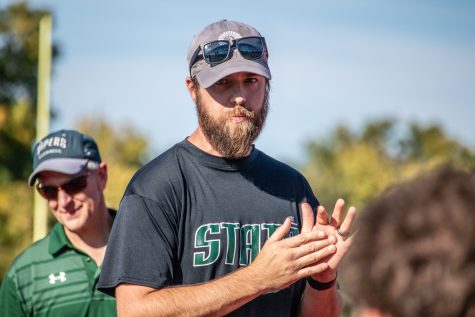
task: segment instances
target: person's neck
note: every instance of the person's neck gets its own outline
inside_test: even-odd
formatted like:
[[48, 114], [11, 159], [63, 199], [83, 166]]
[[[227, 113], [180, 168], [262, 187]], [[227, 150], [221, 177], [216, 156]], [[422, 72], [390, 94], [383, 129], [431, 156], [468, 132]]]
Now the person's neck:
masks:
[[70, 231], [65, 228], [65, 233], [72, 245], [76, 248], [82, 251], [91, 257], [100, 266], [102, 263], [106, 248], [108, 239], [113, 222], [113, 218], [104, 203], [99, 209], [96, 217], [88, 226], [79, 232], [74, 232]]

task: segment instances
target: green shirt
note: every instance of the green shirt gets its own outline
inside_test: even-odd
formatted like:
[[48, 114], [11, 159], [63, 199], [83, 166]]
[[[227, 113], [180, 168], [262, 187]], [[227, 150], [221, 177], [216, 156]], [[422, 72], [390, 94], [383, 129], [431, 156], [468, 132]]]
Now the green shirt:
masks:
[[115, 299], [98, 291], [96, 287], [101, 268], [96, 265], [95, 261], [86, 254], [74, 248], [65, 235], [63, 227], [58, 223], [45, 238], [36, 242], [19, 255], [14, 261], [4, 277], [3, 283], [0, 290], [0, 316], [7, 316], [11, 317], [22, 316], [116, 316], [116, 306]]

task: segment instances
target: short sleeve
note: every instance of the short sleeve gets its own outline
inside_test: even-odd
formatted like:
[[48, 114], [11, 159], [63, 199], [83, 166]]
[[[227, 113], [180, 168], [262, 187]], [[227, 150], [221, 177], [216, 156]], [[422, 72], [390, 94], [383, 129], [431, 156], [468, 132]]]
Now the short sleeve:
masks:
[[313, 207], [315, 212], [317, 208], [320, 204], [311, 187], [306, 179], [302, 176], [304, 180], [304, 184], [305, 188], [307, 202]]
[[140, 285], [157, 288], [171, 284], [175, 274], [177, 258], [176, 254], [177, 246], [177, 221], [174, 212], [166, 212], [159, 203], [136, 194], [131, 194], [124, 196], [112, 228], [98, 285], [98, 289], [107, 294], [114, 296], [116, 287], [122, 283]]
[[17, 288], [14, 282], [9, 275], [5, 275], [2, 285], [0, 289], [0, 316], [9, 316], [13, 317], [26, 316], [21, 306], [21, 302], [19, 297]]

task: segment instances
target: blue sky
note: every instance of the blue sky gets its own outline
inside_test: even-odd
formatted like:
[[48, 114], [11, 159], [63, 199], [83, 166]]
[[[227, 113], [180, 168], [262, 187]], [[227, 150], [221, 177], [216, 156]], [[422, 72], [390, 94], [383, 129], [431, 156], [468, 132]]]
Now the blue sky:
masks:
[[54, 39], [60, 44], [62, 55], [55, 68], [51, 98], [58, 117], [52, 124], [52, 129], [71, 127], [80, 118], [87, 116], [101, 116], [115, 124], [129, 124], [149, 138], [152, 149], [157, 154], [190, 134], [196, 128], [196, 116], [193, 104], [185, 89], [184, 80], [187, 74], [186, 54], [191, 37], [208, 24], [223, 18], [238, 20], [254, 25], [266, 38], [270, 53], [270, 65], [273, 76], [271, 98], [271, 108], [266, 127], [256, 143], [260, 149], [282, 160], [300, 162], [304, 156], [304, 142], [310, 138], [324, 137], [338, 124], [343, 123], [356, 130], [369, 120], [391, 116], [404, 121], [414, 120], [422, 124], [437, 122], [445, 128], [449, 135], [474, 148], [475, 141], [475, 1], [408, 0], [392, 1], [385, 0], [337, 1], [304, 0], [284, 1], [153, 1], [95, 0], [69, 1], [37, 0], [29, 2], [35, 7], [49, 7], [54, 13]]

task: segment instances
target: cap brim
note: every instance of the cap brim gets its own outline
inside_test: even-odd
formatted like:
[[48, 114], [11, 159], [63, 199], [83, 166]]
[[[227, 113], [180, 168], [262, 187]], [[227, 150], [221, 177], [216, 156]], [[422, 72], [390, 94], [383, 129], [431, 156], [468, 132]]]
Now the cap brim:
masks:
[[89, 159], [58, 158], [54, 159], [50, 159], [45, 161], [38, 165], [29, 177], [28, 182], [29, 186], [33, 186], [40, 172], [49, 171], [61, 173], [71, 175], [79, 173], [86, 165]]
[[[196, 73], [196, 77], [201, 87], [205, 88], [209, 87], [219, 80], [234, 73], [241, 72], [248, 72], [260, 75], [270, 80], [271, 78], [271, 74], [266, 62], [262, 59], [258, 60], [249, 60], [242, 57], [238, 54], [235, 54], [231, 59], [215, 66], [206, 65], [202, 70]], [[200, 61], [200, 63], [205, 63], [204, 61]]]

